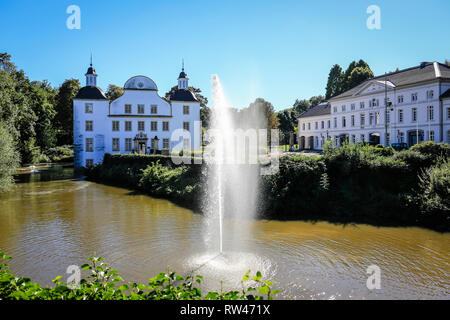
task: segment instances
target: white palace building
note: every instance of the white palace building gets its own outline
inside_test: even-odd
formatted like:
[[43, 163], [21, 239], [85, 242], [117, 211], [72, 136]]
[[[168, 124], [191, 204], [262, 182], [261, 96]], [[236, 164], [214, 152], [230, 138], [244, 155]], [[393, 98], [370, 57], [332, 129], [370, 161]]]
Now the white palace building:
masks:
[[168, 100], [159, 96], [157, 86], [153, 80], [145, 76], [134, 76], [125, 82], [123, 95], [111, 102], [107, 98], [101, 88], [97, 87], [96, 83], [97, 75], [91, 64], [86, 74], [86, 86], [81, 88], [74, 100], [73, 105], [74, 149], [74, 167], [85, 167], [102, 162], [105, 153], [138, 153], [142, 154], [155, 153], [168, 153], [174, 150], [198, 150], [201, 144], [200, 111], [200, 103], [193, 93], [188, 89], [188, 78], [183, 69], [178, 78], [178, 88]]
[[355, 87], [323, 103], [304, 112], [298, 119], [298, 141], [301, 149], [315, 149], [320, 150], [327, 139], [334, 138], [337, 145], [346, 140], [352, 143], [364, 141], [373, 144], [389, 145], [395, 143], [405, 143], [410, 146], [422, 141], [431, 140], [438, 142], [450, 143], [450, 67], [437, 62], [424, 62], [418, 66], [390, 73], [370, 79]]

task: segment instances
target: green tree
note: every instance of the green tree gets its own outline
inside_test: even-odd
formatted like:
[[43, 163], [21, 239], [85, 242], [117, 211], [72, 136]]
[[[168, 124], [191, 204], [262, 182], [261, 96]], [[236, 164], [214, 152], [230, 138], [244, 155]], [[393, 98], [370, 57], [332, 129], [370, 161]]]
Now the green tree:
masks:
[[[364, 60], [360, 59], [358, 62], [352, 61], [349, 65], [344, 74], [344, 78], [341, 93], [351, 89], [352, 88], [373, 77], [373, 73], [369, 66]], [[354, 72], [355, 68], [357, 71]]]
[[[208, 102], [208, 99], [201, 94], [201, 89], [190, 86], [188, 88], [189, 91], [193, 92], [200, 103], [200, 119], [202, 122], [202, 127], [206, 128], [209, 126], [210, 120], [211, 111], [209, 107], [207, 106]], [[177, 90], [178, 90], [178, 86], [173, 86], [165, 95], [166, 100], [170, 100], [171, 95]]]
[[310, 100], [306, 99], [302, 99], [302, 100], [297, 99], [294, 103], [293, 107], [292, 108], [294, 112], [297, 117], [299, 116], [306, 111], [311, 107], [311, 103]]
[[114, 84], [110, 84], [108, 87], [106, 94], [106, 96], [109, 100], [111, 102], [116, 99], [123, 95], [123, 88], [115, 85]]
[[55, 123], [57, 130], [57, 139], [59, 145], [69, 145], [73, 144], [73, 100], [77, 93], [81, 89], [80, 83], [78, 79], [69, 79], [64, 81], [58, 89], [58, 93], [56, 97], [56, 104], [55, 108], [57, 113], [55, 117]]
[[0, 122], [0, 192], [7, 190], [11, 187], [14, 181], [12, 176], [19, 165], [19, 154], [16, 149], [13, 137], [10, 133], [8, 129], [8, 125], [3, 122]]
[[342, 93], [342, 89], [344, 80], [344, 74], [342, 68], [337, 64], [335, 64], [331, 69], [329, 73], [326, 89], [326, 96], [325, 94], [326, 99], [328, 99], [338, 95]]

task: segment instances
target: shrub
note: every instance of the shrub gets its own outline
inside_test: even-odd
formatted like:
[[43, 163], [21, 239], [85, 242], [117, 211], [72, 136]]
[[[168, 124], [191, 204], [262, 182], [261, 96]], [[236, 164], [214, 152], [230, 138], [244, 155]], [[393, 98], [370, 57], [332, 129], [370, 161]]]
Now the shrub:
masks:
[[10, 189], [14, 182], [13, 175], [16, 169], [20, 163], [19, 159], [20, 157], [18, 152], [15, 147], [13, 138], [9, 131], [4, 123], [0, 123], [0, 192]]
[[47, 149], [45, 152], [46, 156], [47, 155], [51, 162], [64, 162], [73, 161], [73, 149], [71, 146], [65, 145], [64, 146], [60, 146], [52, 148]]
[[[197, 275], [191, 275], [183, 276], [169, 270], [167, 273], [161, 273], [150, 279], [147, 284], [135, 283], [125, 283], [118, 273], [106, 264], [101, 257], [88, 258], [89, 263], [80, 267], [84, 270], [88, 270], [90, 274], [87, 279], [81, 279], [79, 284], [65, 284], [60, 280], [61, 276], [56, 277], [52, 282], [56, 285], [52, 288], [45, 288], [27, 278], [12, 275], [6, 262], [0, 265], [0, 300], [204, 300], [257, 300], [272, 299], [279, 290], [272, 290], [273, 282], [263, 280], [259, 270], [254, 277], [250, 277], [250, 270], [245, 274], [242, 280], [242, 290], [236, 290], [225, 292], [210, 292], [203, 294], [199, 287], [204, 277]], [[0, 251], [0, 260], [7, 261], [10, 257]]]

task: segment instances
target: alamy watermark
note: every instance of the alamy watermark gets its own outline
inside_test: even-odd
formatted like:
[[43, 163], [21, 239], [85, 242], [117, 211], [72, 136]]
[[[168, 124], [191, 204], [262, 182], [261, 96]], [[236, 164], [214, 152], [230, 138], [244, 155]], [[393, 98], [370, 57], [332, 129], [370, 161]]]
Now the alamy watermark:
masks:
[[381, 289], [381, 269], [376, 265], [371, 265], [367, 268], [366, 273], [370, 275], [366, 281], [366, 285], [369, 290], [380, 289]]
[[71, 15], [66, 19], [66, 25], [69, 30], [77, 29], [77, 30], [81, 29], [81, 11], [79, 6], [75, 5], [71, 5], [67, 7], [66, 12], [66, 13]]
[[371, 30], [380, 30], [381, 28], [381, 10], [379, 6], [375, 5], [371, 5], [367, 8], [366, 13], [370, 15], [367, 19], [366, 24], [368, 29]]

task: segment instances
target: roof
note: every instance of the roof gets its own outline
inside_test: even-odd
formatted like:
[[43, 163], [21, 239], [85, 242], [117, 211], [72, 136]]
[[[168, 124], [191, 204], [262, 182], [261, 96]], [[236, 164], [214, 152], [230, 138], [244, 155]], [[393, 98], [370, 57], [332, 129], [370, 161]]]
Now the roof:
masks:
[[330, 101], [338, 99], [352, 96], [364, 87], [368, 83], [374, 80], [384, 81], [386, 79], [396, 87], [413, 84], [423, 81], [438, 79], [438, 78], [450, 80], [450, 66], [436, 62], [424, 62], [417, 66], [401, 70], [372, 78], [365, 81], [359, 85], [345, 92], [330, 99]]
[[449, 98], [450, 98], [450, 89], [449, 89], [439, 97], [442, 99]]
[[88, 86], [81, 88], [78, 92], [75, 98], [76, 99], [87, 99], [104, 100], [108, 100], [101, 88], [94, 86]]
[[309, 109], [300, 115], [298, 118], [303, 118], [319, 116], [332, 114], [331, 113], [331, 107], [329, 103], [327, 101]]
[[171, 95], [170, 100], [173, 101], [187, 101], [198, 102], [198, 100], [194, 94], [190, 91], [186, 89], [178, 89]]
[[88, 69], [87, 73], [85, 74], [87, 75], [89, 74], [96, 75], [96, 71], [95, 70], [92, 66], [92, 64]]
[[184, 70], [179, 74], [179, 78], [177, 79], [182, 79], [187, 78], [187, 75], [184, 71]]
[[138, 76], [134, 76], [127, 80], [125, 84], [124, 83], [124, 88], [125, 90], [129, 89], [140, 90], [153, 90], [157, 91], [158, 89], [156, 84], [151, 78], [144, 76], [140, 75]]

